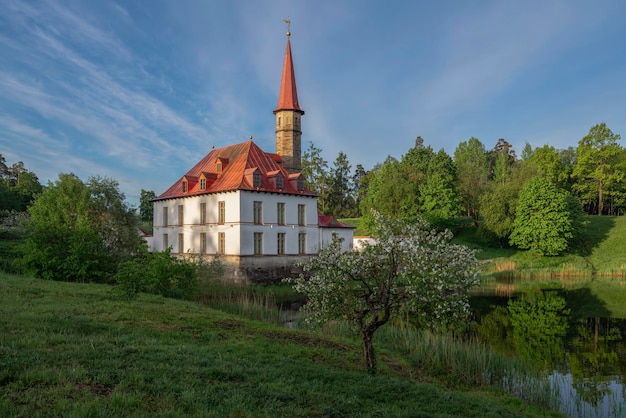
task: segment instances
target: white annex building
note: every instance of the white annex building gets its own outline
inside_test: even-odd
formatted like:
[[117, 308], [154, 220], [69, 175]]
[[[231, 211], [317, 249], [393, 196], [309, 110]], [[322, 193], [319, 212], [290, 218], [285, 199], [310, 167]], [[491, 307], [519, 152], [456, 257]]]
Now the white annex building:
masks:
[[167, 190], [153, 200], [154, 211], [153, 236], [149, 244], [153, 251], [162, 251], [170, 247], [173, 253], [181, 254], [218, 255], [227, 267], [227, 278], [244, 282], [257, 282], [277, 280], [294, 274], [294, 265], [308, 260], [332, 240], [335, 233], [343, 239], [344, 250], [352, 250], [353, 227], [337, 221], [331, 216], [318, 214], [316, 195], [305, 187], [305, 182], [301, 172], [301, 118], [305, 113], [299, 106], [288, 31], [288, 37], [278, 104], [274, 111], [276, 122], [276, 153], [269, 153], [260, 149], [252, 140], [212, 150]]

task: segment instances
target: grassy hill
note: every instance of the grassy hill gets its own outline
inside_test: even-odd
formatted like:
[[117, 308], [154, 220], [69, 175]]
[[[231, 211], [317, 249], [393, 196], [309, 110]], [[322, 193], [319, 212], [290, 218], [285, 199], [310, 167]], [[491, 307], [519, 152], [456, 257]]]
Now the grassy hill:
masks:
[[433, 383], [420, 383], [420, 372], [401, 357], [381, 350], [379, 354], [380, 372], [374, 377], [364, 371], [358, 341], [334, 339], [259, 322], [250, 321], [193, 303], [146, 295], [129, 304], [108, 286], [53, 282], [0, 274], [0, 416], [173, 416], [232, 417], [401, 417], [406, 416], [445, 417], [545, 416], [549, 414], [499, 392], [487, 389], [455, 390]]

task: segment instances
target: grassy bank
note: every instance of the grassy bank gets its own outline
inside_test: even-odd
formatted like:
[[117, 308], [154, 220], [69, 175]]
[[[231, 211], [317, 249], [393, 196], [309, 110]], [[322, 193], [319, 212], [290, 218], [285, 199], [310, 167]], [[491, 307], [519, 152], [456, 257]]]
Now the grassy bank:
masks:
[[380, 373], [374, 377], [364, 372], [359, 343], [349, 339], [330, 338], [250, 320], [195, 304], [142, 294], [131, 304], [113, 294], [110, 286], [51, 282], [0, 274], [0, 411], [2, 416], [201, 416], [205, 417], [352, 416], [472, 416], [489, 417], [512, 416], [546, 416], [546, 412], [527, 405], [520, 400], [489, 389], [447, 390], [438, 384], [419, 383], [420, 369], [402, 357], [383, 350], [379, 353]]
[[561, 256], [551, 257], [538, 257], [530, 251], [523, 251], [513, 248], [494, 248], [481, 245], [475, 235], [475, 228], [467, 227], [460, 230], [455, 237], [455, 242], [467, 245], [478, 250], [478, 258], [484, 262], [484, 273], [501, 277], [538, 278], [576, 278], [599, 277], [626, 278], [626, 217], [587, 216], [588, 224], [579, 240], [573, 244], [569, 251]]

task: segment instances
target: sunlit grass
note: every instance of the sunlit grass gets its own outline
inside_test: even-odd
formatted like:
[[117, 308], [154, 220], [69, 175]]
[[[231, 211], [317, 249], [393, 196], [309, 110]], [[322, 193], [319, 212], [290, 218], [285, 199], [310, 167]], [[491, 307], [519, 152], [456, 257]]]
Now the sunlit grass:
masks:
[[453, 416], [486, 417], [516, 416], [538, 417], [552, 415], [545, 410], [530, 406], [519, 400], [485, 388], [445, 389], [439, 384], [428, 384], [404, 356], [389, 349], [383, 356], [386, 365], [377, 376], [368, 375], [362, 362], [358, 341], [294, 330], [258, 321], [252, 321], [193, 303], [142, 294], [130, 303], [126, 299], [116, 297], [110, 286], [46, 281], [0, 274], [0, 416], [87, 416], [110, 417], [124, 416], [271, 417], [308, 417], [353, 416], [366, 417]]

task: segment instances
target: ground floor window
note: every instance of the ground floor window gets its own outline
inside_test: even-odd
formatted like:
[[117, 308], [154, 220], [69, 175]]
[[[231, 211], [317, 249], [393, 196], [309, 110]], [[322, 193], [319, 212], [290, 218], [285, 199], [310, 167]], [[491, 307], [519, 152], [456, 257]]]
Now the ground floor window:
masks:
[[306, 254], [306, 233], [299, 233], [298, 238], [298, 250], [299, 254]]
[[200, 253], [202, 254], [206, 254], [206, 233], [200, 233]]
[[263, 244], [263, 233], [258, 232], [254, 232], [254, 254], [257, 255], [262, 255], [263, 253], [262, 242]]
[[225, 233], [223, 232], [219, 232], [218, 235], [218, 253], [221, 254], [225, 254]]
[[281, 255], [286, 253], [285, 252], [285, 233], [278, 233], [277, 236], [277, 254]]

